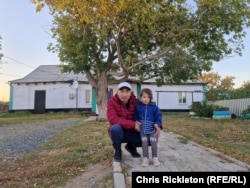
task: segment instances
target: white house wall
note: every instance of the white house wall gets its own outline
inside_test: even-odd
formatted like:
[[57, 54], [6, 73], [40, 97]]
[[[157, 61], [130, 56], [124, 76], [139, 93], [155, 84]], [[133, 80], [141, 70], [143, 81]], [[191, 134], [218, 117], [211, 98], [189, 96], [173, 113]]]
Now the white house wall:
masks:
[[[86, 103], [86, 90], [90, 90], [91, 92], [91, 86], [88, 84], [79, 84], [79, 85], [78, 89], [72, 88], [68, 83], [47, 83], [45, 84], [41, 83], [36, 85], [34, 84], [24, 84], [16, 85], [18, 84], [13, 84], [13, 109], [11, 110], [32, 110], [34, 109], [35, 93], [36, 90], [45, 90], [46, 92], [46, 101], [45, 108], [48, 109], [62, 109], [83, 108], [91, 108], [91, 101], [90, 99], [90, 103]], [[76, 91], [78, 90], [78, 97], [76, 97]], [[77, 101], [75, 100], [78, 99]]]
[[[164, 85], [159, 87], [153, 84], [141, 84], [141, 89], [145, 88], [149, 88], [152, 90], [153, 96], [153, 101], [157, 103], [157, 104], [161, 110], [189, 110], [192, 103], [192, 102], [197, 101], [203, 101], [203, 92], [202, 94], [203, 89], [202, 85], [174, 85], [170, 86], [168, 85]], [[178, 94], [179, 90], [185, 92], [186, 90], [186, 96], [187, 96], [185, 104], [181, 103], [179, 103]], [[137, 96], [137, 85], [135, 84], [131, 84], [133, 93]], [[116, 87], [119, 85], [112, 85], [108, 88], [112, 88], [114, 92], [113, 93], [114, 96], [118, 88]], [[166, 91], [166, 92], [156, 92], [158, 91]], [[141, 97], [139, 93], [137, 97]], [[157, 93], [158, 93], [158, 101], [157, 98]], [[195, 91], [201, 91], [199, 92], [193, 92]]]
[[34, 100], [31, 100], [29, 99], [34, 98], [34, 94], [33, 94], [29, 91], [29, 87], [26, 85], [13, 85], [13, 99], [12, 106], [14, 110], [24, 110], [33, 109], [34, 107]]
[[[89, 84], [79, 84], [78, 91], [78, 108], [91, 108], [92, 106], [92, 86]], [[86, 90], [89, 90], [90, 92], [90, 102], [88, 103], [86, 103]]]
[[[149, 88], [152, 90], [153, 96], [153, 101], [155, 101], [161, 110], [186, 110], [190, 109], [190, 105], [195, 101], [202, 101], [203, 99], [203, 93], [201, 92], [194, 92], [195, 91], [202, 91], [202, 86], [200, 85], [172, 85], [174, 86], [164, 85], [159, 87], [155, 85], [149, 84], [142, 84], [141, 89], [145, 88]], [[179, 103], [178, 97], [178, 93], [179, 91], [183, 91], [184, 93], [186, 90], [186, 103]], [[158, 91], [166, 91], [166, 92], [156, 92]], [[157, 93], [158, 93], [158, 100], [157, 97]], [[193, 96], [192, 97], [192, 92], [193, 92]]]

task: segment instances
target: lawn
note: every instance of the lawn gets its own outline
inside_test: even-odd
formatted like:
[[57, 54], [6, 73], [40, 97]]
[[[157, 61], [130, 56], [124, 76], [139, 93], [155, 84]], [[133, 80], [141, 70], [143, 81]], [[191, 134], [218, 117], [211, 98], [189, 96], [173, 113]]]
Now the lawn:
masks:
[[194, 141], [200, 144], [214, 149], [236, 158], [249, 164], [250, 164], [250, 120], [244, 120], [240, 118], [232, 119], [219, 119], [199, 118], [195, 118], [188, 115], [188, 113], [165, 113], [164, 118], [164, 131], [172, 132], [183, 136], [187, 139]]
[[[110, 140], [107, 134], [108, 123], [103, 122], [99, 123], [95, 122], [91, 122], [86, 125], [86, 123], [73, 127], [67, 129], [60, 134], [50, 139], [43, 145], [34, 151], [26, 155], [22, 158], [18, 158], [15, 162], [8, 162], [0, 163], [0, 187], [10, 188], [35, 187], [56, 187], [62, 185], [69, 180], [81, 174], [86, 171], [89, 164], [105, 163], [111, 170], [100, 182], [101, 187], [112, 187], [112, 163], [113, 151]], [[222, 152], [233, 157], [250, 164], [250, 121], [240, 119], [220, 120], [197, 118], [191, 118], [188, 113], [163, 113], [163, 121], [164, 127], [163, 131], [179, 134], [183, 136], [187, 139]], [[32, 121], [47, 121], [51, 119], [58, 119], [75, 118], [84, 119], [87, 117], [82, 113], [59, 113], [38, 115], [22, 112], [23, 113], [5, 114], [0, 114], [0, 126], [10, 126], [19, 122], [20, 124]]]

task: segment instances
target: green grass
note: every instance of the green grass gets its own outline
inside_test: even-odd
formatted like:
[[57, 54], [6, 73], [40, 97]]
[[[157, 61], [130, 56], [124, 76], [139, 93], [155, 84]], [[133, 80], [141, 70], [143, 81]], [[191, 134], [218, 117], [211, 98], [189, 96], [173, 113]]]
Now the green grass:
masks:
[[34, 122], [47, 121], [53, 119], [58, 119], [77, 118], [85, 118], [86, 116], [86, 112], [58, 112], [42, 114], [34, 114], [28, 111], [18, 111], [20, 112], [10, 113], [0, 113], [0, 127], [3, 126], [14, 124], [21, 124], [29, 122]]
[[[107, 133], [108, 123], [102, 122], [90, 122], [66, 129], [58, 135], [48, 140], [44, 145], [32, 152], [26, 155], [22, 158], [18, 158], [15, 162], [5, 162], [0, 164], [0, 187], [8, 188], [51, 187], [57, 187], [62, 185], [87, 170], [88, 164], [94, 164], [101, 163], [106, 164], [111, 171], [108, 175], [104, 176], [102, 182], [108, 182], [104, 187], [112, 187], [112, 167], [113, 149]], [[192, 118], [186, 113], [163, 113], [163, 131], [175, 133], [184, 136], [179, 142], [186, 143], [190, 140], [224, 153], [228, 155], [250, 164], [250, 121], [240, 119], [222, 120], [218, 120], [198, 118]], [[23, 123], [33, 121], [45, 121], [53, 119], [74, 118], [84, 119], [85, 117], [82, 113], [74, 113], [60, 113], [37, 115], [27, 113], [19, 114], [8, 114], [0, 117], [1, 126], [10, 126], [18, 122]]]
[[186, 113], [169, 113], [164, 115], [164, 131], [171, 132], [182, 135], [187, 139], [194, 141], [200, 144], [214, 149], [236, 158], [249, 164], [250, 164], [250, 120], [234, 119], [223, 119], [219, 120], [200, 118], [192, 118]]
[[[84, 172], [86, 167], [90, 164], [94, 164], [102, 162], [107, 163], [111, 167], [111, 163], [113, 151], [110, 140], [107, 134], [108, 123], [90, 123], [92, 122], [69, 128], [60, 134], [50, 139], [41, 147], [26, 155], [22, 158], [18, 158], [15, 163], [9, 162], [1, 163], [0, 168], [1, 175], [0, 182], [0, 187], [22, 188], [23, 187], [53, 187], [64, 184], [70, 179]], [[106, 179], [108, 177], [102, 177]]]

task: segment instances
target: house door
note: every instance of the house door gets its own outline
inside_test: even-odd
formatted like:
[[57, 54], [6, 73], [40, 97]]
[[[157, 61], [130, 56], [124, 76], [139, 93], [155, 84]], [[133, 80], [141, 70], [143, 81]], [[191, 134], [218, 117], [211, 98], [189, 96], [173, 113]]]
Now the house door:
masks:
[[46, 94], [45, 90], [38, 90], [40, 91], [35, 91], [35, 97], [34, 112], [36, 114], [41, 114], [45, 113], [45, 98]]
[[110, 99], [113, 95], [113, 89], [112, 88], [108, 88], [107, 91], [107, 99]]

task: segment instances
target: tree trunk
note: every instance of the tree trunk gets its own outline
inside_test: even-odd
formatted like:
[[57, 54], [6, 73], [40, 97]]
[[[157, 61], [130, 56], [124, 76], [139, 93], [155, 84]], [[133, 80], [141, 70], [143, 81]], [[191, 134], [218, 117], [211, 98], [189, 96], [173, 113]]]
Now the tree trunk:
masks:
[[97, 121], [107, 121], [106, 113], [107, 109], [107, 87], [108, 89], [106, 74], [103, 74], [100, 78], [97, 83], [96, 92], [95, 92], [96, 94], [98, 113]]

